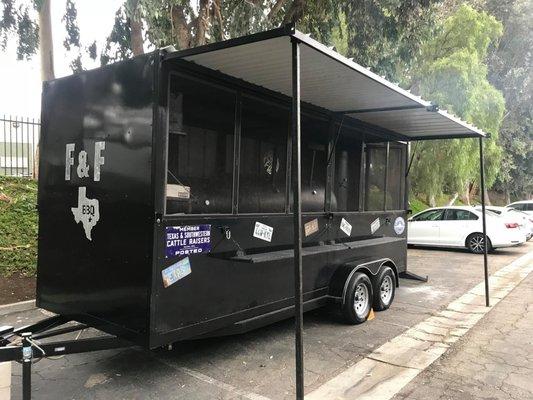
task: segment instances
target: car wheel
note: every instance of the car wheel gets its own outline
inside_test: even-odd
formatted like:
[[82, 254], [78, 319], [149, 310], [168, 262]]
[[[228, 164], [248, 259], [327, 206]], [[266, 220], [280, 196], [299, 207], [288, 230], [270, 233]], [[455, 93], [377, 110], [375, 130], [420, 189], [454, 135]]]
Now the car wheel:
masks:
[[[485, 245], [484, 244], [484, 235], [480, 233], [474, 233], [469, 236], [467, 240], [467, 247], [472, 253], [479, 254], [483, 254]], [[489, 238], [487, 238], [488, 244], [488, 251], [489, 253], [492, 249], [491, 243]]]
[[394, 299], [396, 286], [396, 280], [395, 275], [392, 269], [393, 268], [387, 267], [382, 268], [382, 269], [375, 281], [377, 286], [374, 289], [373, 304], [374, 310], [380, 311], [388, 309], [392, 303]]
[[346, 322], [352, 324], [359, 324], [366, 321], [371, 310], [372, 304], [373, 294], [371, 281], [366, 274], [359, 272], [355, 272], [351, 277], [343, 300], [342, 311], [343, 316]]

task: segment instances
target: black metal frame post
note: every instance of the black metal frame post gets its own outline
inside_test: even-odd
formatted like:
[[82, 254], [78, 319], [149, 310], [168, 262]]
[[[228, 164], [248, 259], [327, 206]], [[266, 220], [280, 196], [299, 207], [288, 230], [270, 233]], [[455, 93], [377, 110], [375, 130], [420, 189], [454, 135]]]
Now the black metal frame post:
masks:
[[484, 271], [486, 306], [489, 307], [490, 305], [489, 289], [488, 254], [488, 240], [486, 232], [486, 221], [485, 198], [485, 185], [484, 166], [483, 143], [483, 137], [479, 137], [479, 142], [480, 169], [480, 193], [482, 209], [482, 225], [484, 241]]
[[31, 341], [31, 332], [26, 332], [22, 334], [22, 396], [23, 400], [31, 400], [31, 374], [33, 355], [33, 351]]
[[302, 250], [301, 221], [302, 217], [301, 212], [301, 136], [300, 113], [300, 53], [299, 42], [295, 38], [291, 38], [292, 50], [292, 112], [291, 116], [292, 122], [291, 136], [292, 140], [292, 166], [291, 177], [293, 192], [293, 223], [294, 245], [295, 311], [295, 355], [296, 377], [296, 400], [304, 400], [304, 368], [303, 345], [303, 304], [302, 281]]

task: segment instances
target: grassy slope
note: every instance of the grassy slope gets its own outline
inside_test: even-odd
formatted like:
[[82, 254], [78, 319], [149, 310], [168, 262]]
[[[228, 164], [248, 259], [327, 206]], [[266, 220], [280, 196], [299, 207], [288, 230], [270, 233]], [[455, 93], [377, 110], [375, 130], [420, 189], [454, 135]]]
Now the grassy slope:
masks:
[[37, 195], [37, 182], [29, 179], [0, 177], [0, 276], [7, 276], [14, 272], [21, 272], [28, 275], [35, 275], [36, 268], [38, 219], [36, 207]]

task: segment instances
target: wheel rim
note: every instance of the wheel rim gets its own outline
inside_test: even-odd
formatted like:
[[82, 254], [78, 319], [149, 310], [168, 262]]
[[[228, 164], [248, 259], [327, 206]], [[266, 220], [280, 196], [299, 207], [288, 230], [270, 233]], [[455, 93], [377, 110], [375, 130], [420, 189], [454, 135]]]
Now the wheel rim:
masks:
[[358, 318], [362, 318], [366, 317], [369, 301], [369, 292], [367, 286], [363, 283], [359, 283], [356, 288], [354, 299], [354, 306], [355, 312]]
[[380, 296], [382, 301], [386, 306], [390, 303], [392, 296], [394, 288], [393, 287], [393, 283], [392, 278], [388, 275], [386, 275], [383, 279], [381, 283], [380, 292]]
[[471, 238], [471, 247], [474, 252], [483, 252], [484, 250], [484, 240], [483, 236], [475, 236]]

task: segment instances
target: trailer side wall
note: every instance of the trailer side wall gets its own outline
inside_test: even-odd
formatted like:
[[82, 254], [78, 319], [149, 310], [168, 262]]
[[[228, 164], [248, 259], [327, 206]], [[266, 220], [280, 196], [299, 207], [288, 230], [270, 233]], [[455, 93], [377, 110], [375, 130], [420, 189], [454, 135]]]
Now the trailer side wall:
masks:
[[88, 318], [101, 329], [140, 341], [143, 333], [147, 330], [150, 288], [154, 213], [152, 183], [152, 135], [154, 60], [157, 54], [153, 53], [101, 68], [48, 82], [43, 87], [42, 126], [40, 146], [38, 271], [37, 288], [38, 306], [57, 313], [74, 314]]

